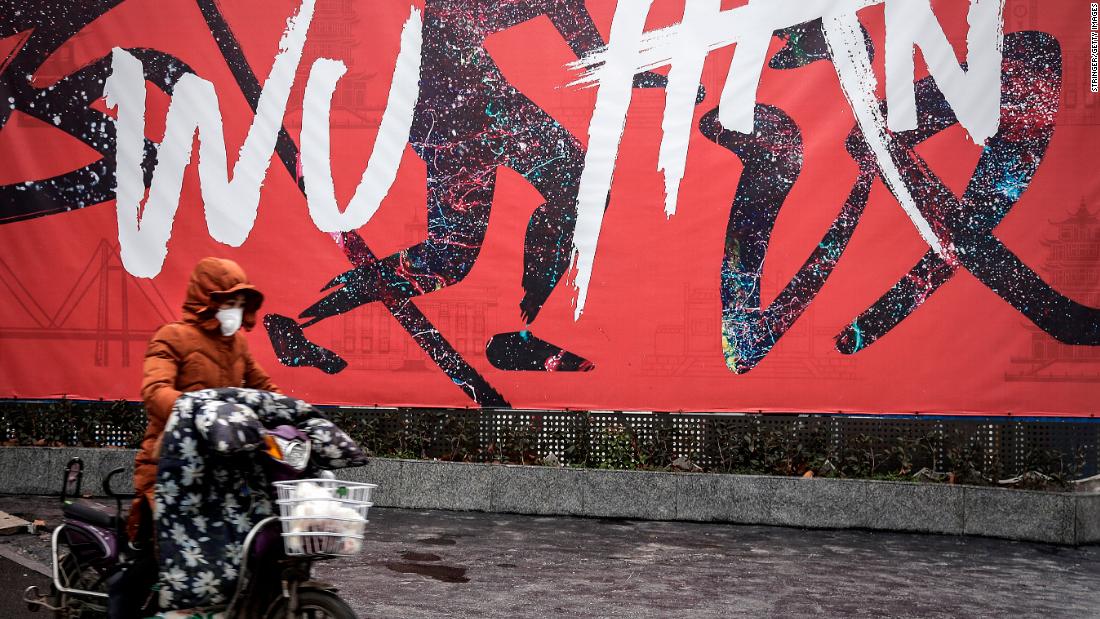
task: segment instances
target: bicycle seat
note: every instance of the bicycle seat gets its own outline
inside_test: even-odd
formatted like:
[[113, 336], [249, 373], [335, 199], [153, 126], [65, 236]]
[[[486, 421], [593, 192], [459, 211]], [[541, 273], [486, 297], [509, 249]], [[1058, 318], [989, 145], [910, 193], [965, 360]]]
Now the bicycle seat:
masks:
[[75, 499], [64, 502], [61, 510], [66, 517], [81, 521], [92, 525], [110, 529], [115, 528], [120, 521], [115, 509], [103, 504], [85, 499]]

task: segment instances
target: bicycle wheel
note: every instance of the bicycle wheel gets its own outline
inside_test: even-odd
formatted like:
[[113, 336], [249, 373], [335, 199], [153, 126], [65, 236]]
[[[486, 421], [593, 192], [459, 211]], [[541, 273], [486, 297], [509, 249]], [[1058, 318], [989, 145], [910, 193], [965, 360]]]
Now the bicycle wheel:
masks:
[[[307, 589], [298, 591], [298, 611], [292, 616], [298, 619], [357, 619], [356, 613], [337, 595], [329, 591], [314, 589]], [[286, 617], [288, 600], [284, 598], [278, 598], [272, 605], [265, 616], [269, 619], [276, 619]]]

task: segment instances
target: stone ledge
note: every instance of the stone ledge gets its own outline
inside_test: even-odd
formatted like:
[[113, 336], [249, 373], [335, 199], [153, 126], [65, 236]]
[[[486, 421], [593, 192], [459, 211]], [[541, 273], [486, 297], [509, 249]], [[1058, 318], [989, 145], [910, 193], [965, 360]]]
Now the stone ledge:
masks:
[[[367, 466], [342, 472], [343, 478], [380, 484], [373, 502], [380, 507], [482, 511], [524, 514], [721, 522], [817, 528], [846, 528], [984, 536], [1069, 545], [1100, 543], [1100, 492], [1058, 493], [921, 483], [714, 474], [600, 470], [385, 459], [376, 458]], [[0, 494], [58, 494], [65, 464], [77, 455], [85, 462], [84, 492], [101, 495], [101, 478], [119, 465], [131, 470], [135, 451], [119, 449], [0, 447]], [[124, 474], [114, 488], [130, 492], [130, 477]]]

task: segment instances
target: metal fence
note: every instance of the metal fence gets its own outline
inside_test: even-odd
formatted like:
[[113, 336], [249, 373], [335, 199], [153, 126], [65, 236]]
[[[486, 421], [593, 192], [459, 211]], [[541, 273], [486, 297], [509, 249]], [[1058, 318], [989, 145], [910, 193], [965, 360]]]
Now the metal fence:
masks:
[[624, 449], [633, 449], [635, 457], [647, 453], [664, 461], [635, 463], [660, 465], [682, 457], [707, 470], [724, 469], [732, 455], [722, 452], [743, 445], [746, 437], [785, 437], [787, 443], [835, 454], [858, 448], [884, 450], [906, 444], [930, 456], [932, 469], [967, 452], [988, 478], [1003, 479], [1028, 471], [1061, 467], [1068, 475], [1083, 477], [1097, 474], [1100, 421], [1091, 419], [931, 416], [886, 416], [684, 413], [649, 413], [598, 411], [440, 410], [405, 409], [384, 411], [343, 409], [342, 415], [375, 417], [380, 435], [407, 436], [410, 457], [491, 460], [535, 459], [552, 455], [562, 463], [593, 462], [613, 463]]
[[[958, 466], [963, 459], [988, 479], [1010, 478], [1029, 470], [1060, 471], [1069, 478], [1097, 475], [1100, 420], [1059, 418], [672, 413], [471, 409], [328, 408], [323, 409], [357, 440], [378, 455], [433, 459], [538, 463], [551, 456], [562, 464], [611, 467], [664, 467], [680, 458], [706, 470], [734, 470], [754, 466], [751, 457], [794, 460], [830, 457], [896, 457], [907, 448], [917, 465], [940, 471], [946, 463]], [[122, 402], [34, 401], [0, 400], [0, 438], [5, 444], [134, 447], [140, 441], [146, 420], [139, 404]]]

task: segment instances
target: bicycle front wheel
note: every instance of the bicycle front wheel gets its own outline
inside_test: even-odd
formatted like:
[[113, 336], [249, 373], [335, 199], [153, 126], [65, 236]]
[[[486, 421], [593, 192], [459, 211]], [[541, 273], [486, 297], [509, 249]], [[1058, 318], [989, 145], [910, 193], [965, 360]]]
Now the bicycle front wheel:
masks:
[[[357, 619], [356, 613], [338, 595], [329, 591], [313, 589], [307, 589], [298, 591], [298, 609], [291, 616], [297, 619]], [[281, 598], [271, 605], [265, 616], [269, 619], [275, 619], [287, 617], [289, 599]]]

